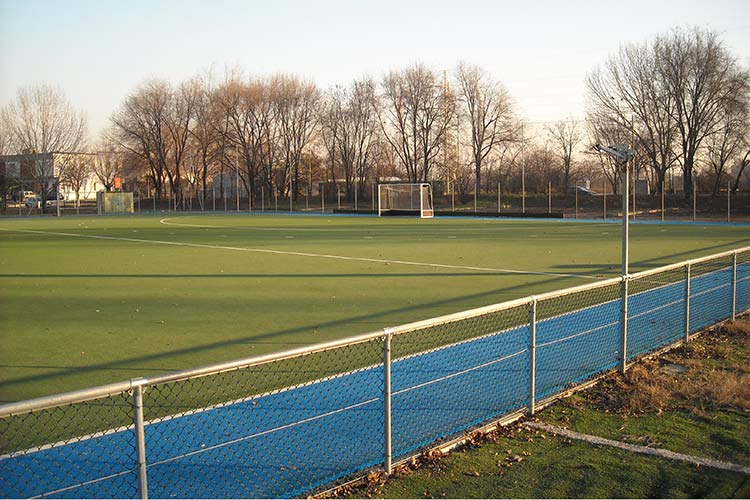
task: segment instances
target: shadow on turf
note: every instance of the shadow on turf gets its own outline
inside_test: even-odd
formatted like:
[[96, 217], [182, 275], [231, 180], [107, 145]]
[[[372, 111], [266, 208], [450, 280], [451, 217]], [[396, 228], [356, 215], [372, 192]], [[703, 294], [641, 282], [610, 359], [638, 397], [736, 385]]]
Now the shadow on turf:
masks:
[[[0, 384], [0, 394], [7, 388], [17, 384], [30, 383], [72, 375], [77, 375], [99, 371], [156, 372], [160, 373], [176, 370], [168, 367], [152, 368], [127, 366], [135, 363], [146, 362], [174, 356], [187, 355], [197, 352], [250, 343], [274, 345], [294, 345], [290, 342], [263, 342], [283, 336], [304, 333], [312, 330], [349, 324], [365, 323], [382, 324], [378, 319], [388, 315], [399, 314], [431, 307], [438, 307], [450, 305], [460, 301], [479, 299], [483, 297], [505, 293], [528, 286], [528, 283], [459, 297], [455, 297], [431, 303], [403, 307], [380, 313], [357, 316], [325, 323], [266, 333], [162, 353], [147, 355], [111, 363], [90, 365], [85, 367], [0, 365], [3, 368], [28, 368], [53, 370], [49, 373], [22, 377], [11, 378]], [[164, 274], [139, 275], [121, 274], [94, 275], [82, 274], [60, 275], [56, 274], [2, 274], [0, 277], [25, 278], [99, 278], [103, 277], [124, 278], [221, 278], [327, 278], [356, 277], [361, 279], [362, 274], [315, 274], [305, 275], [221, 274], [217, 275], [187, 274], [180, 275]], [[501, 276], [509, 273], [468, 272], [464, 273], [417, 273], [377, 274], [367, 275], [372, 277], [419, 276]], [[718, 248], [727, 248], [725, 243], [672, 254], [634, 263], [639, 266], [650, 267], [665, 260]], [[613, 269], [612, 264], [600, 265], [592, 269], [591, 264], [578, 266], [571, 264], [556, 266], [564, 269], [582, 267], [588, 267], [590, 274], [605, 273]], [[553, 284], [570, 278], [563, 277], [551, 277], [535, 283], [535, 286]], [[739, 240], [734, 243], [746, 244], [747, 240]], [[12, 401], [0, 399], [3, 404]], [[363, 333], [361, 330], [351, 334]], [[373, 326], [373, 332], [379, 326]]]
[[[631, 266], [641, 268], [645, 270], [668, 265], [673, 263], [681, 258], [693, 256], [698, 252], [720, 249], [726, 250], [727, 242], [686, 251], [678, 252], [649, 259], [629, 262]], [[551, 267], [558, 270], [585, 269], [593, 273], [617, 272], [620, 268], [620, 263], [600, 264], [583, 263], [579, 264], [562, 264]], [[729, 243], [729, 245], [748, 245], [748, 239], [742, 239]]]
[[314, 278], [361, 278], [366, 277], [383, 278], [434, 277], [438, 278], [447, 277], [490, 276], [518, 276], [519, 273], [477, 271], [475, 272], [454, 272], [390, 273], [369, 273], [365, 275], [361, 273], [333, 274], [329, 273], [323, 274], [238, 274], [234, 273], [218, 274], [53, 274], [49, 273], [39, 274], [0, 274], [0, 278], [38, 279], [43, 278], [72, 278], [76, 279], [87, 278], [157, 279], [206, 278], [214, 279], [237, 278], [268, 278], [272, 279], [283, 278], [287, 279]]
[[[289, 329], [270, 332], [165, 352], [150, 354], [113, 362], [95, 364], [84, 366], [4, 365], [0, 365], [0, 368], [20, 368], [49, 369], [49, 373], [30, 375], [32, 376], [10, 378], [0, 384], [0, 395], [11, 387], [18, 384], [38, 382], [73, 375], [79, 375], [101, 371], [154, 372], [161, 373], [175, 371], [175, 367], [141, 368], [131, 365], [177, 356], [189, 355], [201, 351], [207, 351], [250, 343], [255, 344], [282, 345], [291, 346], [295, 343], [279, 341], [279, 337], [310, 332], [314, 328], [320, 331], [328, 327], [366, 323], [372, 323], [382, 326], [374, 326], [368, 331], [375, 331], [383, 327], [390, 326], [377, 319], [387, 316], [422, 310], [426, 308], [453, 305], [460, 301], [480, 299], [484, 297], [510, 292], [528, 287], [527, 283], [437, 301], [427, 304], [415, 304], [377, 313], [350, 317], [333, 321]], [[534, 283], [535, 286], [557, 283], [571, 278], [554, 276]], [[358, 330], [352, 331], [352, 335], [361, 334], [367, 332]], [[183, 366], [176, 369], [194, 368], [196, 366]], [[14, 402], [3, 398], [0, 403]], [[299, 345], [315, 345], [314, 341]], [[477, 273], [485, 276], [489, 273]], [[91, 386], [100, 384], [92, 382]], [[240, 358], [239, 354], [233, 358]], [[315, 341], [323, 341], [322, 338]]]

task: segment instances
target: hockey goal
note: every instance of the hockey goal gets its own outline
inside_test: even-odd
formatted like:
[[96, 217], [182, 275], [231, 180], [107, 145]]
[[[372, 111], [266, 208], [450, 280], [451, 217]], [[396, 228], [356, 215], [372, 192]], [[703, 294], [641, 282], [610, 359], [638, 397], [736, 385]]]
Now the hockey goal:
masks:
[[430, 184], [424, 183], [404, 183], [400, 184], [378, 184], [378, 216], [393, 215], [417, 215], [423, 218], [430, 218], [434, 216], [433, 202], [431, 188]]

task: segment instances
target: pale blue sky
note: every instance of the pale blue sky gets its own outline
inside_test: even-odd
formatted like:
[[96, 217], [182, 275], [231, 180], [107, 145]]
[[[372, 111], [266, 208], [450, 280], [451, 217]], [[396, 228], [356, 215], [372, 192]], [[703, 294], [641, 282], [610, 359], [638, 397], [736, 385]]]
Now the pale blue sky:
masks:
[[720, 32], [727, 47], [744, 65], [750, 65], [750, 0], [630, 0], [621, 2], [570, 0], [495, 1], [467, 0], [394, 1], [282, 0], [261, 1], [29, 0], [0, 0], [0, 105], [10, 102], [17, 88], [43, 82], [60, 86], [74, 105], [88, 114], [92, 136], [105, 126], [111, 113], [140, 82], [153, 77], [178, 82], [211, 68], [219, 77], [227, 66], [237, 66], [258, 76], [284, 71], [314, 80], [324, 88], [368, 75], [379, 78], [390, 69], [400, 69], [419, 60], [438, 70], [451, 70], [461, 60], [482, 66], [504, 83], [515, 100], [519, 113], [529, 121], [550, 121], [584, 116], [584, 76], [624, 44], [646, 41], [676, 26], [699, 26]]

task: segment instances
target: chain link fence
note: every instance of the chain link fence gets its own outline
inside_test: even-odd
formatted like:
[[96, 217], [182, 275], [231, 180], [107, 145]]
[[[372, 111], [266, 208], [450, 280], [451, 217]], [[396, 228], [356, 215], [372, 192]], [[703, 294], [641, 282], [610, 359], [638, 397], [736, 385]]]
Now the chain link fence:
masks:
[[689, 337], [692, 332], [750, 309], [750, 247], [735, 251], [591, 284], [446, 316], [308, 348], [0, 406], [0, 494], [4, 497], [111, 498], [295, 497], [374, 468], [390, 471], [394, 463], [437, 443], [453, 439], [474, 428], [520, 410], [535, 412], [535, 405], [615, 368], [624, 369], [630, 360]]

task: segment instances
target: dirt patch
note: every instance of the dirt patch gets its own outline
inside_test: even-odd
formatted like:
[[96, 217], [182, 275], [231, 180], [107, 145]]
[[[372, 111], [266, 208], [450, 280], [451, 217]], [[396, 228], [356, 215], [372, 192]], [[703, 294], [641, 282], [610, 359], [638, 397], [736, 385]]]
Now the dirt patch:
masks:
[[607, 410], [625, 414], [641, 414], [647, 412], [660, 412], [668, 409], [732, 407], [743, 410], [750, 410], [750, 321], [744, 320], [717, 326], [696, 339], [671, 351], [658, 359], [645, 360], [631, 366], [625, 374], [613, 373], [585, 394], [587, 401]]

